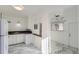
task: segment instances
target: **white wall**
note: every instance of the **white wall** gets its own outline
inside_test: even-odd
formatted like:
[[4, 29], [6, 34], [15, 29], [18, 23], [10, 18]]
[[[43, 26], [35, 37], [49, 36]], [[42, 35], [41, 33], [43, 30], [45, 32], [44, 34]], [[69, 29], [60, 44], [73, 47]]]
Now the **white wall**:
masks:
[[[73, 37], [75, 41], [74, 46], [73, 45], [70, 45], [70, 46], [78, 48], [78, 9], [77, 6], [73, 6], [74, 7], [68, 8], [67, 10], [64, 11], [64, 17], [65, 17], [65, 19], [67, 20], [65, 24], [66, 40], [67, 43], [64, 43], [69, 45], [68, 42], [69, 42], [69, 36], [68, 35], [69, 35], [69, 28], [68, 27], [69, 26], [69, 23], [73, 23], [74, 25], [77, 25], [74, 28], [76, 29], [74, 30], [75, 32], [74, 33], [71, 33], [71, 35], [74, 35], [74, 37]], [[71, 42], [73, 42], [73, 40]], [[72, 31], [72, 30], [71, 30]], [[76, 34], [75, 33], [76, 33]], [[75, 35], [74, 34], [75, 34]], [[75, 46], [76, 45], [76, 46]]]
[[41, 22], [42, 20], [42, 53], [49, 54], [47, 53], [51, 53], [51, 35], [49, 34], [51, 34], [50, 30], [51, 32], [50, 28], [51, 30], [50, 25], [50, 19], [48, 13], [44, 13], [46, 14], [43, 14], [42, 18]]
[[[63, 11], [64, 18], [66, 21], [64, 24], [64, 31], [60, 32], [54, 31], [52, 31], [52, 40], [56, 41], [60, 43], [62, 43], [68, 45], [69, 45], [69, 38], [68, 34], [69, 36], [69, 31], [68, 24], [73, 22], [73, 23], [78, 25], [77, 21], [78, 23], [78, 11], [77, 6], [73, 6], [73, 7], [68, 8]], [[76, 38], [75, 39], [77, 40], [76, 43], [78, 43], [78, 31], [78, 27], [77, 25], [75, 29], [76, 35], [75, 34]], [[77, 47], [79, 46], [74, 46]], [[72, 30], [71, 29], [71, 31], [72, 31]], [[71, 34], [72, 34], [72, 33], [71, 32]]]
[[[25, 19], [25, 18], [11, 17], [3, 16], [3, 19], [5, 19], [9, 21], [10, 21], [12, 22], [8, 24], [8, 30], [11, 31], [23, 31], [27, 29], [28, 23], [28, 18]], [[21, 23], [21, 27], [17, 27], [16, 24], [18, 21]]]

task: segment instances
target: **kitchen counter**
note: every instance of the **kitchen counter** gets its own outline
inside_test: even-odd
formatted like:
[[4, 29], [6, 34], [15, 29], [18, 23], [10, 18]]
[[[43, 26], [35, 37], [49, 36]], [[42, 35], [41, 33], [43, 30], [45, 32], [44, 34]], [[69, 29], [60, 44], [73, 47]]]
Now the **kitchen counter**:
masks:
[[22, 34], [32, 34], [32, 31], [9, 31], [8, 34], [11, 35]]

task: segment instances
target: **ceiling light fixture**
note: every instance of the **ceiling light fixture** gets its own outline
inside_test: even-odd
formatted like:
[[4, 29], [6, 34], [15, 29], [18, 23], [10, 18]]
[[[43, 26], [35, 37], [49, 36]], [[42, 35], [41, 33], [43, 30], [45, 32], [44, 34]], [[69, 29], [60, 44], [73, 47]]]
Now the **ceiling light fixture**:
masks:
[[15, 5], [13, 6], [16, 10], [21, 11], [25, 8], [21, 5]]

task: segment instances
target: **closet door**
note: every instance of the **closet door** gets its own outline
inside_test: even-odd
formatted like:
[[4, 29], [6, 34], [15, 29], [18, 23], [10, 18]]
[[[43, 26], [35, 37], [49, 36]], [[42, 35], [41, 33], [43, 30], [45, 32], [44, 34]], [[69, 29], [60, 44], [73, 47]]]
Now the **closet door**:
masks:
[[73, 23], [69, 23], [68, 25], [69, 33], [68, 31], [69, 35], [68, 33], [69, 38], [68, 42], [69, 46], [73, 47], [78, 48], [78, 26], [77, 22], [75, 23], [74, 21]]

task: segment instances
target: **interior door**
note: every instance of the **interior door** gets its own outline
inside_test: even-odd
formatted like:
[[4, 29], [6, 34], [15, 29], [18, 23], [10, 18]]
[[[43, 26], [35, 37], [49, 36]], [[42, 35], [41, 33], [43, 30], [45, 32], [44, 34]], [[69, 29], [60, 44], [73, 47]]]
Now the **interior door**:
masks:
[[78, 48], [78, 24], [74, 22], [73, 23], [69, 23], [68, 25], [69, 33], [68, 31], [69, 35], [68, 33], [69, 38], [68, 40], [69, 44], [68, 42], [69, 46], [73, 47]]

